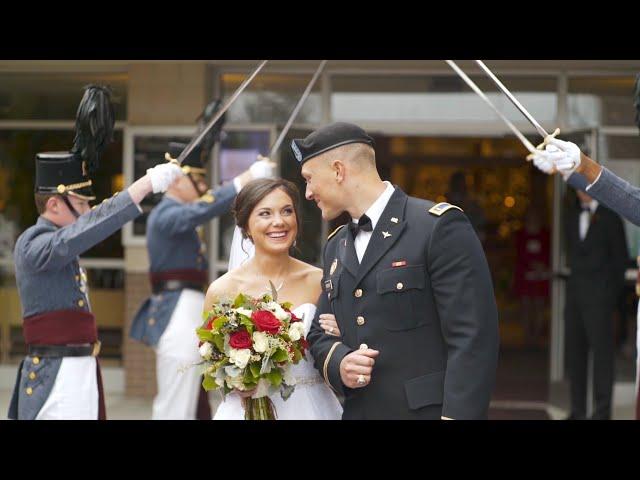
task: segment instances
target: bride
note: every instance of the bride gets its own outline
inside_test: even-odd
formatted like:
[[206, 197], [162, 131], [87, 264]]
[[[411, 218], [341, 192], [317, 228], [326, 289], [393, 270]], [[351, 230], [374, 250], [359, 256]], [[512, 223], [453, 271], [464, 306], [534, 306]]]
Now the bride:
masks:
[[[303, 319], [306, 336], [316, 311], [316, 302], [320, 294], [322, 270], [291, 257], [289, 252], [295, 245], [300, 223], [300, 195], [296, 185], [284, 179], [260, 179], [245, 185], [236, 198], [233, 210], [237, 225], [244, 240], [239, 243], [234, 235], [234, 244], [243, 246], [242, 250], [232, 247], [229, 271], [210, 285], [205, 301], [205, 311], [210, 310], [213, 304], [225, 299], [232, 299], [240, 292], [256, 297], [271, 291], [269, 281], [273, 283], [278, 293], [278, 300], [290, 302], [295, 306], [292, 310], [297, 316]], [[275, 408], [278, 419], [341, 419], [342, 408], [333, 392], [314, 367], [311, 355], [307, 351], [306, 359], [291, 367], [297, 383], [293, 394], [284, 402], [279, 392], [270, 396]], [[228, 394], [217, 410], [214, 419], [245, 419], [241, 396], [248, 396], [251, 392], [235, 391]], [[326, 334], [339, 335], [335, 319], [330, 315], [322, 315], [321, 322]], [[237, 262], [243, 262], [235, 268]]]

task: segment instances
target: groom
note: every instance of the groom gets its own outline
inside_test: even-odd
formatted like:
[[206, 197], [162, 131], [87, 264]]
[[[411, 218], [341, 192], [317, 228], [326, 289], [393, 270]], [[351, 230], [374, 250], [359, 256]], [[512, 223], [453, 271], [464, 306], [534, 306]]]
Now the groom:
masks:
[[[291, 143], [291, 147], [306, 181], [306, 198], [316, 202], [325, 220], [333, 220], [346, 210], [353, 220], [339, 228], [330, 235], [324, 249], [324, 271], [318, 309], [308, 336], [316, 367], [335, 391], [345, 397], [343, 419], [486, 419], [495, 379], [498, 351], [497, 311], [490, 272], [480, 243], [470, 223], [459, 207], [445, 203], [437, 204], [408, 196], [398, 188], [381, 180], [376, 168], [374, 142], [359, 126], [335, 122]], [[334, 313], [341, 333], [340, 338], [325, 333], [319, 324], [319, 314]]]

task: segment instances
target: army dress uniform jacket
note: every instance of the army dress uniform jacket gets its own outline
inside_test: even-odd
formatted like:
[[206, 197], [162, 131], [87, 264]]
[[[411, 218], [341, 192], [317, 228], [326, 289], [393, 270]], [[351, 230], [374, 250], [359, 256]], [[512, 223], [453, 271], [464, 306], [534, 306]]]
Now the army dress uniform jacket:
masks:
[[[151, 275], [167, 272], [199, 272], [206, 283], [208, 276], [208, 263], [205, 257], [204, 246], [199, 238], [196, 228], [217, 216], [227, 213], [237, 193], [235, 186], [232, 182], [217, 189], [211, 196], [204, 195], [199, 201], [192, 203], [181, 203], [167, 196], [151, 211], [147, 223], [147, 244]], [[156, 346], [168, 325], [180, 297], [181, 289], [159, 291], [146, 300], [135, 315], [130, 332], [130, 337], [151, 346]]]
[[[105, 239], [142, 212], [126, 190], [105, 201], [91, 211], [78, 217], [74, 223], [64, 227], [59, 227], [43, 217], [38, 218], [37, 223], [23, 232], [17, 240], [14, 252], [17, 285], [21, 299], [23, 318], [59, 311], [76, 311], [91, 314], [85, 275], [79, 265], [79, 255]], [[9, 418], [34, 420], [48, 397], [54, 385], [63, 357], [45, 357], [27, 356], [21, 363], [9, 411]]]
[[[440, 419], [441, 415], [455, 419], [486, 419], [496, 373], [498, 349], [497, 311], [490, 272], [480, 243], [469, 221], [458, 207], [409, 197], [397, 187], [375, 228], [360, 265], [356, 255], [353, 236], [348, 228], [342, 228], [330, 237], [324, 249], [323, 290], [319, 300], [319, 306], [308, 336], [316, 367], [335, 391], [345, 397], [343, 419]], [[361, 388], [347, 388], [341, 381], [340, 364], [345, 355], [359, 348], [362, 343], [380, 352], [375, 362], [370, 383]], [[341, 338], [324, 334], [317, 319], [321, 313], [334, 313], [341, 332]]]

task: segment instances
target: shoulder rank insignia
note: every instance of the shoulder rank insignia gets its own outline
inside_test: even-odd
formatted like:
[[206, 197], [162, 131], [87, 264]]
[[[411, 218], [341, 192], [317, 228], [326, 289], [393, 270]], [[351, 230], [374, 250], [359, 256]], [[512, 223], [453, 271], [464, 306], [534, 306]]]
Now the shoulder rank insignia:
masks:
[[347, 224], [343, 224], [335, 229], [327, 238], [328, 241], [330, 239], [339, 232], [341, 228], [342, 228]]
[[430, 209], [427, 211], [430, 213], [437, 216], [440, 216], [449, 210], [453, 209], [457, 209], [458, 210], [463, 211], [460, 207], [450, 204], [446, 202], [442, 202], [435, 205]]

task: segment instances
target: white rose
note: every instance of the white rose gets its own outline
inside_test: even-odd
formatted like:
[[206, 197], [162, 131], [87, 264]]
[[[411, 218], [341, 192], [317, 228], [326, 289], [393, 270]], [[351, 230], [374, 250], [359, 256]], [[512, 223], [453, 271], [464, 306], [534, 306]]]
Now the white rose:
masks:
[[241, 307], [234, 310], [234, 311], [238, 313], [246, 316], [250, 318], [251, 318], [253, 312], [249, 309], [246, 309]]
[[253, 343], [254, 341], [253, 347], [256, 352], [261, 353], [265, 352], [268, 348], [269, 344], [269, 340], [267, 335], [263, 332], [257, 332], [257, 331], [253, 333]]
[[283, 321], [287, 320], [290, 318], [290, 314], [285, 311], [277, 302], [270, 302], [267, 304], [267, 308], [272, 311], [278, 320]]
[[299, 329], [295, 328], [295, 323], [291, 325], [289, 329], [288, 334], [291, 339], [291, 340], [296, 341], [300, 339], [300, 334]]
[[200, 346], [199, 351], [200, 354], [204, 359], [209, 360], [213, 352], [213, 348], [210, 342], [205, 342]]
[[235, 349], [231, 348], [229, 357], [231, 362], [241, 369], [246, 367], [248, 363], [251, 356], [251, 349]]
[[300, 322], [296, 322], [292, 324], [291, 323], [288, 334], [291, 339], [291, 340], [296, 341], [300, 339], [304, 334], [304, 325]]

